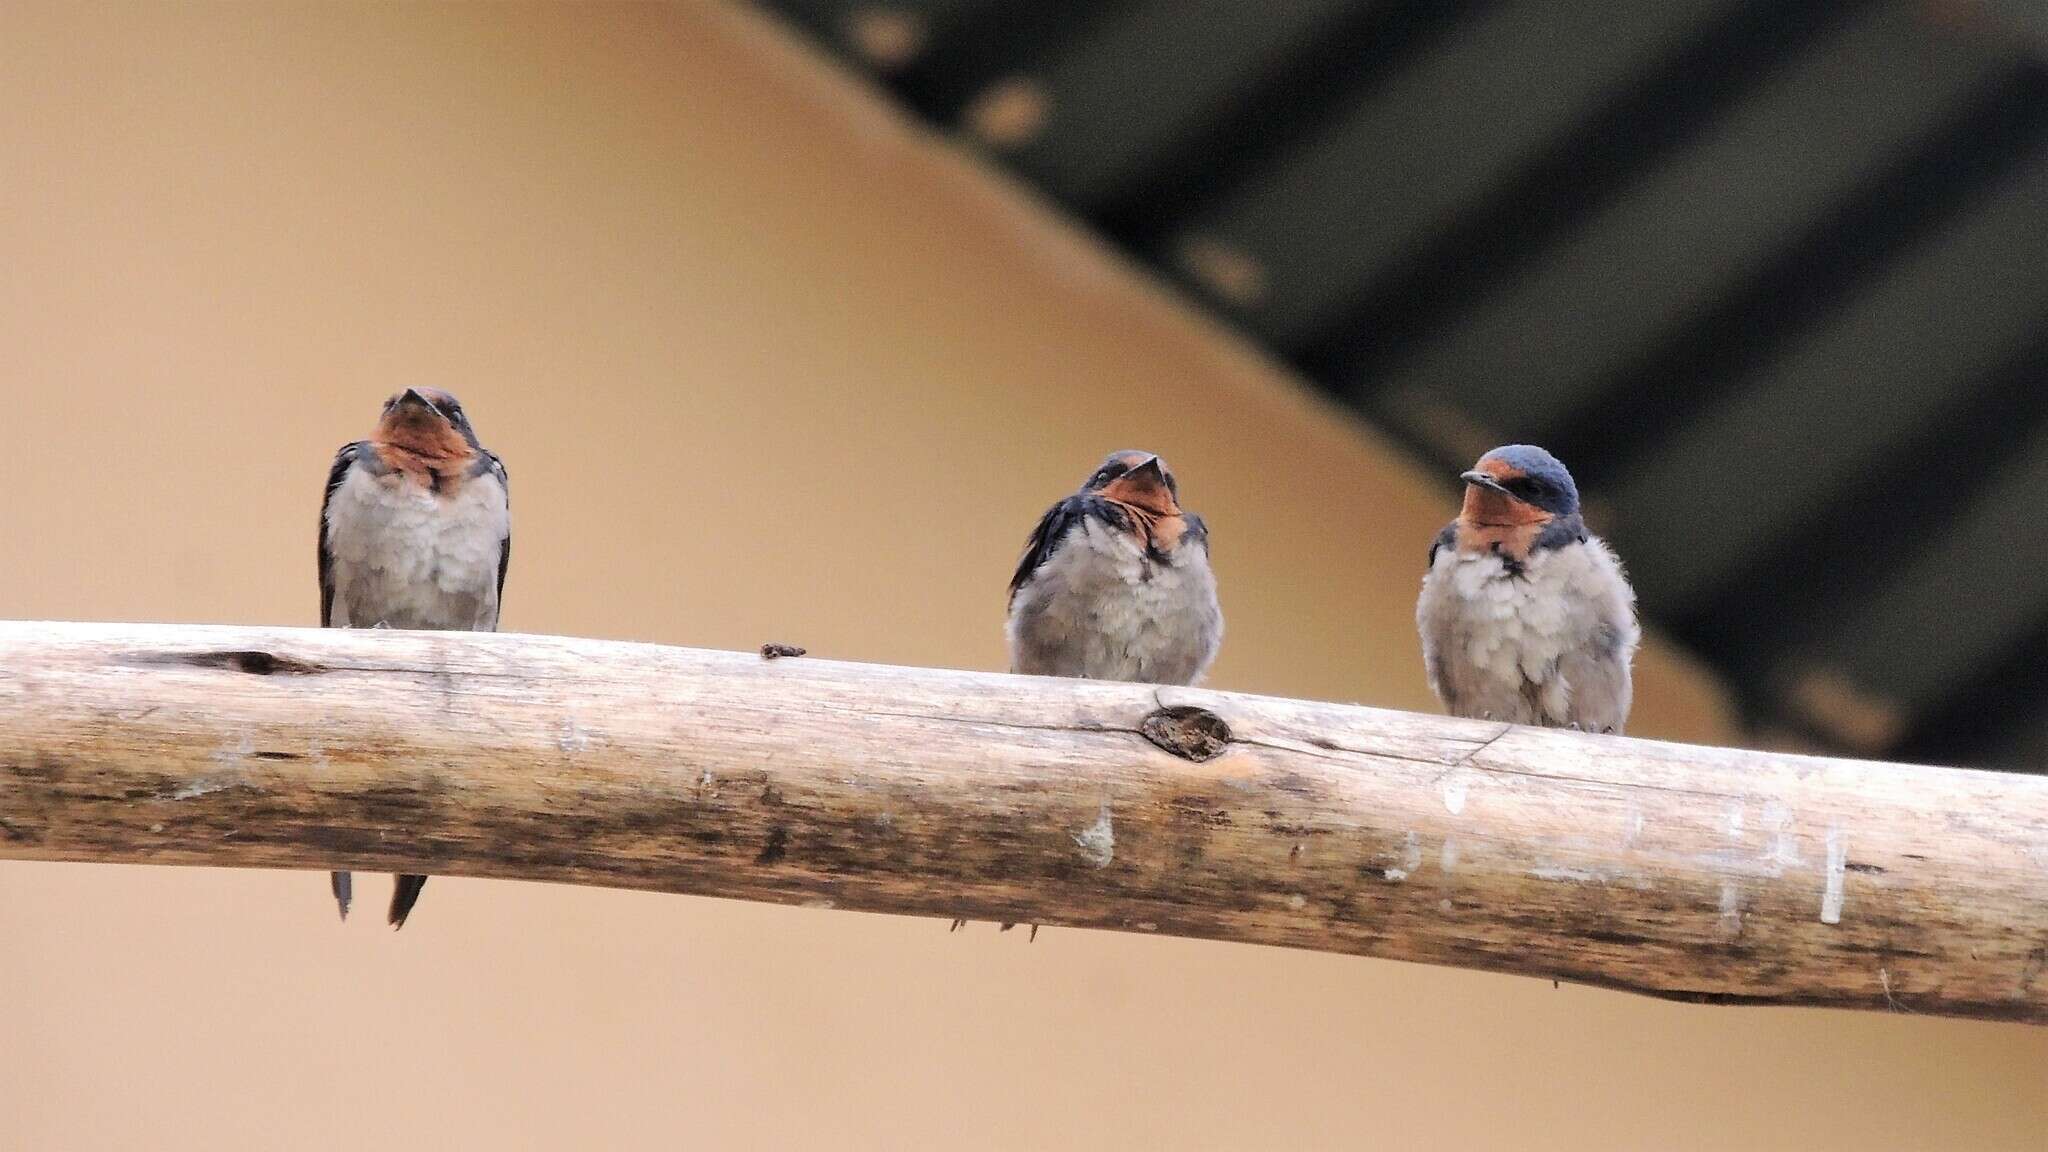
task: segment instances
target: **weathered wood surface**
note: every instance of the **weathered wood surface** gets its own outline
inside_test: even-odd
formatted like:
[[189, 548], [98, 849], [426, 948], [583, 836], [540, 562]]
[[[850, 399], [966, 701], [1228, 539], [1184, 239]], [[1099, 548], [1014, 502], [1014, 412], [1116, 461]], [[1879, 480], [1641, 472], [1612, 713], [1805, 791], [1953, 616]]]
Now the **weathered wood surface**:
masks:
[[[423, 872], [585, 883], [904, 914], [1107, 928], [1291, 946], [1555, 978], [1703, 1001], [1803, 1004], [2048, 1021], [2048, 778], [1692, 747], [1220, 692], [840, 663], [529, 635], [0, 622], [0, 858]], [[1162, 709], [1206, 709], [1229, 727], [1222, 734]]]

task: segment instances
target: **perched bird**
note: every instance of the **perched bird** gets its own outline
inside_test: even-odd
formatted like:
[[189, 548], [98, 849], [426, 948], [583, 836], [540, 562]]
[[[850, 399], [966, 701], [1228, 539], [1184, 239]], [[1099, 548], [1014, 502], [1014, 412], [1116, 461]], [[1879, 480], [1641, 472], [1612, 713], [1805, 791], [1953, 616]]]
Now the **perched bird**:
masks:
[[[322, 627], [495, 631], [510, 549], [507, 473], [498, 457], [481, 446], [457, 398], [436, 389], [409, 389], [387, 400], [371, 438], [343, 446], [335, 457], [327, 479], [320, 522], [318, 561]], [[417, 875], [398, 875], [388, 918], [393, 927], [402, 927], [428, 878]], [[331, 885], [344, 920], [351, 901], [351, 874], [334, 871]]]
[[1180, 509], [1176, 478], [1157, 455], [1137, 451], [1113, 452], [1075, 493], [1053, 505], [1036, 525], [1010, 584], [1007, 635], [1013, 673], [1184, 685], [1198, 681], [1216, 656], [1224, 624], [1209, 559], [1207, 528], [1199, 516]]
[[1623, 731], [1631, 703], [1631, 661], [1641, 635], [1634, 611], [1634, 594], [1613, 551], [1584, 527], [1574, 480], [1558, 459], [1537, 446], [1508, 445], [1487, 453], [1461, 477], [1466, 486], [1461, 514], [1435, 538], [1416, 610], [1429, 684], [1448, 711], [1456, 716], [1614, 733]]
[[1032, 534], [1010, 586], [1007, 635], [1013, 673], [1186, 685], [1198, 681], [1216, 655], [1224, 627], [1209, 559], [1208, 532], [1200, 517], [1181, 510], [1175, 478], [1158, 455], [1126, 450], [1111, 454], [1078, 491], [1050, 508]]

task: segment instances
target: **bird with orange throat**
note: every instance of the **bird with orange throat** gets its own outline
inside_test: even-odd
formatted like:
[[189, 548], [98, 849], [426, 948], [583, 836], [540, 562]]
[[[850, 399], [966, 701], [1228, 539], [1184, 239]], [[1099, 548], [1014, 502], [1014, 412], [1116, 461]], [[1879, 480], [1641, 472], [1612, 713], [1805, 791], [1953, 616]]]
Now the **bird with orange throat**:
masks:
[[1037, 523], [1011, 582], [1006, 631], [1013, 673], [1191, 686], [1202, 678], [1221, 645], [1223, 621], [1210, 562], [1208, 529], [1201, 517], [1180, 507], [1178, 480], [1160, 457], [1146, 451], [1113, 452], [1084, 482], [1079, 491], [1056, 502]]
[[1511, 445], [1493, 449], [1460, 477], [1465, 484], [1462, 510], [1433, 543], [1416, 611], [1428, 681], [1447, 711], [1457, 716], [1610, 733], [1623, 731], [1632, 699], [1631, 661], [1640, 638], [1632, 589], [1613, 550], [1585, 528], [1573, 479], [1563, 464], [1539, 446]]
[[[497, 455], [482, 447], [465, 411], [453, 395], [435, 389], [408, 389], [386, 400], [370, 438], [345, 445], [336, 455], [328, 475], [320, 520], [318, 562], [322, 627], [496, 631], [510, 548], [508, 475]], [[394, 928], [403, 926], [427, 881], [424, 875], [398, 875], [387, 919]], [[350, 872], [332, 872], [332, 891], [345, 920], [353, 894]]]
[[1054, 504], [1039, 520], [1011, 582], [1006, 631], [1013, 673], [1189, 685], [1201, 679], [1220, 648], [1223, 620], [1209, 558], [1209, 536], [1202, 518], [1181, 508], [1177, 481], [1162, 459], [1149, 452], [1124, 451], [1111, 454], [1075, 493]]

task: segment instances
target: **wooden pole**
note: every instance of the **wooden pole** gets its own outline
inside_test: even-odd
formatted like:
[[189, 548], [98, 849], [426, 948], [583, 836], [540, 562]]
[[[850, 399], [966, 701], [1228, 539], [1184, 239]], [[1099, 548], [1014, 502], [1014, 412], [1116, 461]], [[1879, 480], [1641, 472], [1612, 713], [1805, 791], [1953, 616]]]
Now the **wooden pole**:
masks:
[[0, 622], [0, 858], [423, 872], [596, 884], [890, 913], [1116, 929], [1291, 946], [1562, 979], [1697, 1001], [1819, 1005], [2048, 1022], [2048, 778], [1695, 747], [1210, 691], [841, 663], [530, 635]]

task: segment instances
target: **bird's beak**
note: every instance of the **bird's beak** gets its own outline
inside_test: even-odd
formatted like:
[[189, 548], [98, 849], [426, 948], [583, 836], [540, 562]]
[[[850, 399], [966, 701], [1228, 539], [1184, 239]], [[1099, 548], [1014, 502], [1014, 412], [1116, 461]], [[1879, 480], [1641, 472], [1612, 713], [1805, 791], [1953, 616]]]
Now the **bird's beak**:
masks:
[[397, 406], [401, 410], [411, 408], [420, 410], [437, 417], [441, 415], [438, 409], [424, 394], [413, 388], [408, 388], [399, 398]]
[[1511, 495], [1500, 483], [1497, 479], [1485, 472], [1477, 470], [1471, 470], [1461, 474], [1460, 479], [1466, 484], [1487, 489], [1505, 496]]
[[1153, 456], [1114, 480], [1102, 490], [1104, 496], [1128, 503], [1159, 515], [1170, 515], [1178, 512], [1177, 503], [1167, 483], [1163, 467], [1157, 456]]

